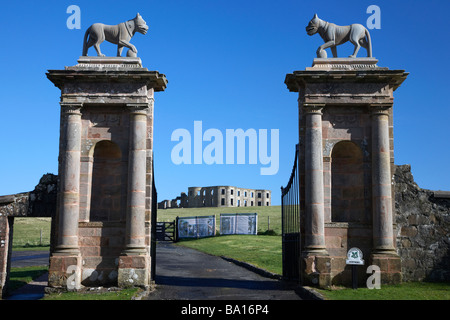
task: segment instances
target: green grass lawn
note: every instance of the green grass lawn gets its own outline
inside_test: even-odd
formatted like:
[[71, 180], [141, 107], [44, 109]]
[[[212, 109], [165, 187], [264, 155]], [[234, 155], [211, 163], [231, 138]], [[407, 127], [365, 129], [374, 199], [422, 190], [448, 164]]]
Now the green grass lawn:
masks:
[[11, 268], [9, 281], [8, 284], [8, 294], [15, 290], [25, 285], [48, 271], [48, 266], [31, 266], [33, 267]]
[[130, 300], [143, 290], [139, 288], [130, 288], [116, 291], [112, 291], [106, 292], [102, 290], [101, 292], [95, 291], [68, 292], [47, 294], [40, 300], [94, 300]]
[[210, 254], [218, 256], [222, 256], [249, 263], [270, 272], [281, 275], [282, 273], [282, 249], [281, 236], [249, 235], [228, 235], [194, 240], [186, 240], [178, 242], [177, 244], [198, 250]]
[[23, 218], [19, 217], [14, 218], [13, 235], [13, 250], [44, 250], [49, 248], [50, 244], [50, 238], [51, 218], [35, 218], [27, 217]]
[[355, 290], [350, 288], [338, 288], [334, 290], [323, 290], [315, 289], [320, 293], [328, 300], [450, 300], [450, 283], [411, 282], [407, 282], [397, 285], [382, 285], [380, 289], [375, 289], [359, 288]]

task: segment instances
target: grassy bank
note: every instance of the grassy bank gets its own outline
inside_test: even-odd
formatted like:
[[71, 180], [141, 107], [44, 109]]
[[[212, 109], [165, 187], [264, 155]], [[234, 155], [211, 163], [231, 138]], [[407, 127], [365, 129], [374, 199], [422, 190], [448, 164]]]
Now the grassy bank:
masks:
[[98, 290], [75, 292], [54, 293], [50, 294], [46, 294], [41, 300], [53, 300], [51, 301], [60, 300], [131, 300], [141, 292], [142, 292], [142, 289], [136, 288], [130, 288], [114, 291], [107, 291], [107, 289]]
[[48, 249], [50, 245], [50, 238], [51, 218], [35, 218], [27, 217], [23, 218], [19, 217], [14, 218], [13, 235], [13, 250], [39, 250]]
[[44, 266], [31, 266], [33, 267], [11, 268], [9, 281], [8, 284], [8, 294], [19, 288], [23, 286], [42, 275], [48, 271], [48, 267]]
[[220, 236], [195, 240], [183, 241], [177, 243], [177, 244], [198, 250], [210, 254], [218, 256], [222, 256], [249, 263], [267, 271], [282, 275], [282, 250], [281, 236], [240, 235], [228, 235], [226, 236]]
[[375, 289], [359, 288], [355, 290], [348, 288], [335, 288], [335, 290], [316, 290], [328, 300], [450, 300], [450, 283], [411, 282], [408, 282], [397, 285], [382, 285], [380, 289]]

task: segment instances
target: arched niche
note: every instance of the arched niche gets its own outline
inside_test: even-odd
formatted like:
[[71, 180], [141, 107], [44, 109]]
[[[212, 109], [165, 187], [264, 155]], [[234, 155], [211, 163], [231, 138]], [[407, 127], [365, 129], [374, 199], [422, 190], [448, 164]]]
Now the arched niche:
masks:
[[89, 221], [116, 221], [124, 219], [123, 214], [122, 193], [126, 185], [126, 181], [122, 181], [123, 175], [123, 167], [121, 162], [122, 158], [122, 154], [119, 146], [115, 143], [107, 140], [103, 140], [96, 143], [92, 153], [92, 172], [91, 195]]
[[365, 182], [364, 169], [363, 153], [360, 147], [352, 141], [341, 141], [334, 145], [331, 155], [331, 218], [332, 222], [368, 222], [368, 212], [366, 197], [367, 195]]

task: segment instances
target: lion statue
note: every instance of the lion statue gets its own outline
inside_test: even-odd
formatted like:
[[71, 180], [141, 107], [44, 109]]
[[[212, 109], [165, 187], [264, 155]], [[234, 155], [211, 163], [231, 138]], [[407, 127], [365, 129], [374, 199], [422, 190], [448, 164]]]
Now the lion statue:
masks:
[[367, 50], [367, 56], [372, 58], [372, 47], [370, 35], [367, 29], [362, 24], [354, 24], [347, 26], [339, 26], [322, 20], [315, 14], [306, 28], [307, 34], [311, 36], [317, 33], [321, 36], [325, 43], [318, 48], [316, 53], [319, 58], [327, 58], [325, 49], [330, 48], [334, 57], [337, 57], [337, 46], [349, 41], [355, 46], [353, 54], [348, 57], [355, 58], [361, 46]]
[[134, 35], [136, 31], [144, 35], [148, 32], [148, 26], [138, 12], [135, 18], [119, 24], [117, 25], [107, 25], [100, 23], [96, 23], [90, 26], [85, 33], [83, 45], [83, 50], [82, 55], [87, 57], [88, 49], [93, 45], [98, 55], [102, 57], [106, 55], [101, 53], [100, 44], [105, 40], [118, 45], [117, 50], [117, 56], [121, 56], [123, 48], [124, 47], [130, 48], [126, 55], [136, 57], [137, 53], [137, 50], [135, 46], [129, 42]]

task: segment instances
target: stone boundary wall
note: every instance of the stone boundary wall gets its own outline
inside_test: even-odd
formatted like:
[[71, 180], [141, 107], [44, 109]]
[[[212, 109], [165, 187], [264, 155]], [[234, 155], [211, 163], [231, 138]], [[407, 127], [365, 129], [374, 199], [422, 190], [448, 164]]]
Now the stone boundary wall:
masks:
[[[10, 261], [12, 246], [14, 217], [54, 217], [56, 208], [57, 176], [52, 174], [45, 174], [40, 180], [38, 184], [33, 191], [10, 195], [0, 196], [0, 300], [7, 289], [6, 285], [10, 268]], [[53, 227], [53, 219], [52, 220], [52, 229]]]
[[0, 216], [23, 217], [53, 217], [56, 210], [56, 197], [58, 180], [58, 176], [49, 173], [42, 176], [38, 184], [33, 191], [10, 195], [0, 196]]
[[397, 166], [394, 176], [395, 188], [395, 213], [397, 251], [402, 261], [402, 275], [403, 281], [420, 281], [424, 280], [435, 281], [450, 281], [450, 192], [425, 190], [420, 188], [414, 181], [410, 165]]

